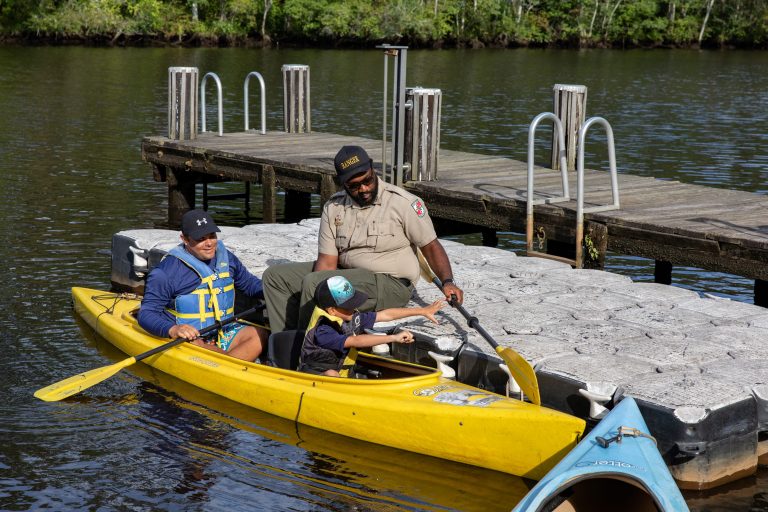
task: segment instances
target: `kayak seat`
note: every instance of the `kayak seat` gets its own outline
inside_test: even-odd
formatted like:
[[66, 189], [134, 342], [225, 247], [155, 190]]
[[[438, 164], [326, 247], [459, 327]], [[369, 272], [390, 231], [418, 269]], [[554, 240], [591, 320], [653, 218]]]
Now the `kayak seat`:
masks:
[[270, 334], [267, 346], [267, 364], [271, 366], [292, 370], [296, 370], [299, 364], [299, 360], [305, 335], [305, 331], [301, 330], [289, 330]]

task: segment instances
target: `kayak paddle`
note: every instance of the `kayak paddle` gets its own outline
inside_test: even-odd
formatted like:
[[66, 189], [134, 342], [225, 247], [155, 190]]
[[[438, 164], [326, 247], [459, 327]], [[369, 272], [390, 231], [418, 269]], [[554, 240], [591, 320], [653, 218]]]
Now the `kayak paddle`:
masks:
[[[78, 393], [95, 385], [105, 380], [118, 372], [122, 369], [146, 358], [176, 346], [189, 340], [183, 338], [177, 338], [148, 351], [111, 365], [95, 369], [73, 376], [37, 390], [34, 394], [35, 397], [44, 401], [58, 401]], [[260, 305], [233, 316], [199, 331], [201, 336], [217, 330], [226, 325], [264, 308], [264, 305]]]
[[[479, 323], [478, 319], [467, 312], [465, 308], [454, 300], [450, 300], [449, 304], [460, 312], [467, 321], [469, 326], [476, 330], [495, 350], [504, 361], [516, 381], [525, 395], [536, 405], [541, 405], [539, 388], [537, 378], [534, 370], [530, 363], [517, 352], [509, 347], [501, 347]], [[422, 272], [422, 276], [430, 280], [442, 291], [443, 287], [441, 281], [434, 273], [421, 252], [417, 250], [417, 254]]]

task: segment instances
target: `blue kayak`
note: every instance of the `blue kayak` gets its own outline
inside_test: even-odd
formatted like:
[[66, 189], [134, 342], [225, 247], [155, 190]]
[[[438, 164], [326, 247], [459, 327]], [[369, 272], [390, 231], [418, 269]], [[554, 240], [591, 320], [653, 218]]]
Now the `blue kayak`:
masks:
[[676, 512], [689, 510], [677, 486], [661, 456], [634, 399], [627, 396], [596, 425], [594, 429], [562, 460], [539, 481], [512, 512], [647, 511]]

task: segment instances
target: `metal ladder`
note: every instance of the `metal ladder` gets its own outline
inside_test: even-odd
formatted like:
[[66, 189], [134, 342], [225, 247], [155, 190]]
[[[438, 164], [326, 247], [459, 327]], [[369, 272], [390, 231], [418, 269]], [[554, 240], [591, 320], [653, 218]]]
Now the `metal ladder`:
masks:
[[[260, 85], [261, 115], [261, 134], [266, 134], [266, 114], [265, 83], [261, 74], [255, 71], [251, 71], [245, 78], [243, 87], [244, 99], [244, 127], [245, 131], [249, 131], [249, 82], [252, 77], [256, 77], [259, 81]], [[209, 72], [204, 76], [200, 86], [201, 108], [201, 116], [202, 132], [206, 132], [205, 94], [204, 96], [206, 80], [209, 76], [215, 80], [217, 86], [218, 98], [218, 120], [219, 136], [223, 136], [223, 119], [222, 88], [220, 79], [215, 73]], [[203, 209], [207, 211], [209, 202], [214, 199], [219, 200], [223, 200], [244, 199], [244, 204], [246, 215], [250, 209], [250, 202], [251, 182], [244, 182], [245, 188], [244, 192], [238, 193], [220, 194], [212, 195], [208, 193], [208, 187], [209, 183], [207, 181], [202, 184], [202, 195]]]
[[[613, 131], [609, 123], [603, 117], [593, 117], [585, 121], [580, 128], [578, 134], [577, 179], [577, 189], [576, 198], [577, 202], [576, 223], [575, 258], [571, 259], [553, 255], [533, 250], [534, 217], [533, 212], [534, 205], [570, 201], [567, 182], [567, 168], [563, 129], [560, 120], [552, 113], [541, 113], [533, 120], [529, 129], [528, 156], [528, 182], [526, 204], [526, 255], [542, 257], [567, 263], [577, 268], [583, 268], [584, 213], [592, 213], [620, 209]], [[533, 165], [534, 155], [533, 141], [536, 128], [540, 121], [546, 119], [553, 120], [557, 129], [561, 174], [563, 178], [563, 195], [535, 200], [534, 195]], [[607, 136], [612, 198], [612, 204], [584, 207], [584, 148], [586, 135], [590, 127], [595, 124], [600, 124], [604, 126]]]

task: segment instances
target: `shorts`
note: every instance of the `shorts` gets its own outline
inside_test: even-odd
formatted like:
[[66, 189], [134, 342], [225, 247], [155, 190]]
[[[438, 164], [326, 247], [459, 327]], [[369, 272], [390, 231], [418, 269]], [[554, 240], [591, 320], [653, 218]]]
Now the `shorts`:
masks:
[[[218, 335], [215, 340], [216, 344], [224, 351], [228, 351], [235, 337], [240, 330], [246, 326], [240, 323], [233, 323], [233, 324], [226, 326], [220, 330]], [[213, 342], [216, 334], [212, 334], [210, 337], [206, 337], [206, 342]]]

